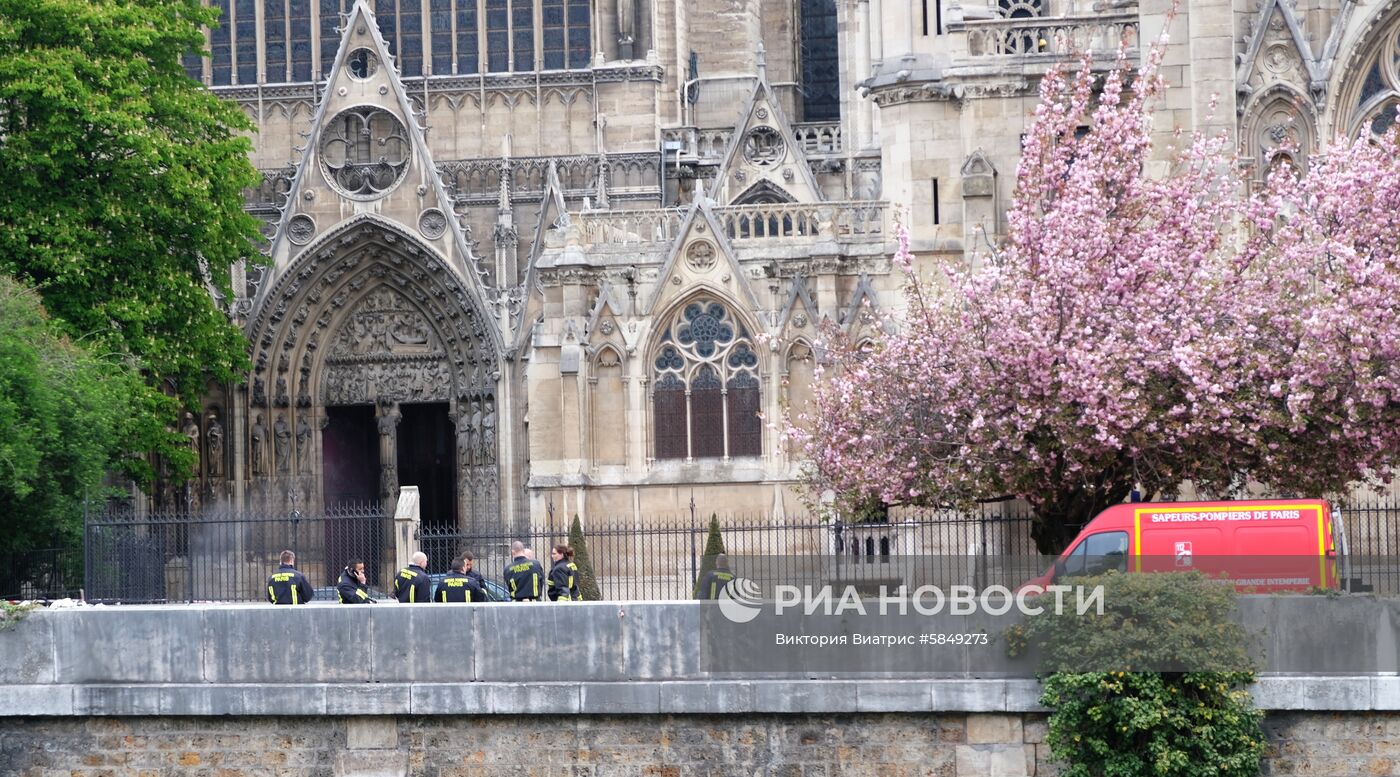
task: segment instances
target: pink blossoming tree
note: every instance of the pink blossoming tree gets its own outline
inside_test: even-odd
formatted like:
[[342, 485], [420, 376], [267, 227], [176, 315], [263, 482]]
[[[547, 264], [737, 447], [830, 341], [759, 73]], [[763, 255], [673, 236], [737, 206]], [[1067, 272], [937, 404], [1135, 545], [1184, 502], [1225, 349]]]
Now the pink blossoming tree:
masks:
[[1061, 552], [1082, 523], [1141, 484], [1148, 495], [1170, 496], [1187, 479], [1206, 494], [1229, 495], [1251, 479], [1296, 495], [1336, 494], [1355, 480], [1384, 480], [1400, 458], [1400, 146], [1395, 135], [1337, 142], [1298, 179], [1285, 168], [1250, 191], [1224, 138], [1182, 135], [1168, 174], [1149, 175], [1152, 106], [1163, 93], [1158, 44], [1128, 90], [1122, 64], [1096, 88], [1087, 62], [1076, 74], [1048, 73], [1023, 149], [1006, 240], [974, 270], [945, 270], [942, 278], [918, 279], [903, 230], [896, 259], [908, 272], [908, 311], [864, 354], [833, 332], [811, 411], [788, 428], [807, 456], [813, 486], [833, 490], [847, 509], [877, 501], [889, 504], [959, 505], [1011, 496], [1027, 499], [1035, 511], [1034, 538], [1042, 553]]

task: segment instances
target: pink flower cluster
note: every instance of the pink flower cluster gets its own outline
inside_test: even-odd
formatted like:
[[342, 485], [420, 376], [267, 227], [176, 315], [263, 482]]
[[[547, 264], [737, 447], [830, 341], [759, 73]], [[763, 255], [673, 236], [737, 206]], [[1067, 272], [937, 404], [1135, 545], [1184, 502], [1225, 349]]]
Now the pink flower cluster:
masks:
[[[808, 458], [813, 485], [834, 490], [850, 506], [874, 497], [887, 503], [958, 504], [1003, 495], [1029, 499], [1042, 521], [1079, 522], [1086, 510], [1122, 500], [1135, 483], [1165, 495], [1186, 479], [1208, 492], [1227, 494], [1252, 478], [1285, 492], [1312, 495], [1340, 492], [1352, 481], [1386, 479], [1400, 457], [1400, 143], [1395, 135], [1338, 142], [1299, 179], [1284, 167], [1256, 186], [1240, 173], [1226, 138], [1185, 135], [1166, 175], [1150, 175], [1153, 106], [1164, 90], [1158, 44], [1127, 89], [1123, 59], [1097, 90], [1088, 62], [1074, 75], [1047, 74], [1020, 162], [1006, 240], [976, 271], [950, 271], [937, 282], [907, 281], [908, 313], [866, 355], [833, 334], [811, 412], [788, 426]], [[908, 273], [914, 264], [902, 228], [895, 262]]]

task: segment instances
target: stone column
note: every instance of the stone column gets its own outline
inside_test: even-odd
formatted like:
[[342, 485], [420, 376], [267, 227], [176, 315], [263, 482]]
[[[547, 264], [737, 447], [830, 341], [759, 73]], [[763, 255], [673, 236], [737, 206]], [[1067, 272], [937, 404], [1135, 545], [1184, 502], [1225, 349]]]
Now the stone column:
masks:
[[392, 512], [395, 508], [399, 491], [399, 483], [397, 469], [397, 428], [402, 416], [397, 402], [381, 396], [376, 404], [376, 415], [379, 444], [380, 481], [379, 492], [380, 498], [387, 512]]

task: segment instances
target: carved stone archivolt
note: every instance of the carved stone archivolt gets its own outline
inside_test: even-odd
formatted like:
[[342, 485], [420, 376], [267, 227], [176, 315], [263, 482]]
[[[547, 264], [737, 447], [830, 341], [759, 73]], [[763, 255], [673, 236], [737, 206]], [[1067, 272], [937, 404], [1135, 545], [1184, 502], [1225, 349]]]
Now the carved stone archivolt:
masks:
[[[250, 322], [249, 337], [254, 346], [249, 417], [250, 475], [303, 478], [319, 487], [320, 451], [311, 428], [325, 406], [449, 401], [457, 413], [479, 407], [471, 444], [458, 460], [458, 483], [473, 483], [471, 501], [462, 504], [462, 520], [490, 522], [499, 515], [496, 390], [500, 376], [498, 340], [476, 297], [438, 255], [394, 226], [367, 219], [338, 233], [325, 236], [302, 253], [265, 292]], [[381, 474], [383, 486], [398, 479], [390, 460]], [[490, 481], [494, 490], [480, 491], [480, 484]], [[489, 479], [477, 470], [490, 469]], [[295, 413], [280, 408], [297, 406]]]

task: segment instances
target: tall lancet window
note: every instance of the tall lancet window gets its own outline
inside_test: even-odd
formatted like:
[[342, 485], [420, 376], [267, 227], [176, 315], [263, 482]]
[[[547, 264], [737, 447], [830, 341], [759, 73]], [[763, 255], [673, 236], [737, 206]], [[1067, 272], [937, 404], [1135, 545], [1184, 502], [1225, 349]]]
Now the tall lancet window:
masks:
[[653, 372], [652, 403], [656, 459], [696, 459], [762, 455], [758, 355], [751, 336], [721, 301], [703, 297], [687, 304], [672, 318], [663, 333], [652, 360]]

